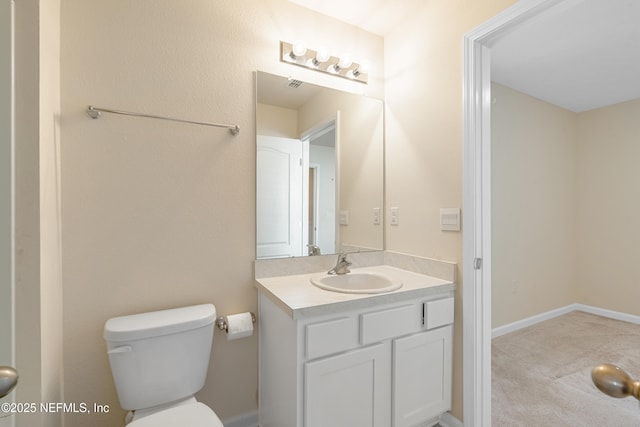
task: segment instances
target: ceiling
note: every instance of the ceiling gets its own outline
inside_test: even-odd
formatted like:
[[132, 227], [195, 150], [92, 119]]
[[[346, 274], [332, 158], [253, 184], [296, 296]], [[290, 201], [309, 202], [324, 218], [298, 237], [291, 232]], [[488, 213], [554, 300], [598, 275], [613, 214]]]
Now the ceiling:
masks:
[[[575, 112], [580, 112], [633, 99], [640, 98], [640, 0], [564, 0], [496, 41], [491, 45], [492, 65], [492, 80], [519, 91]], [[378, 35], [384, 36], [397, 27], [410, 11], [429, 0], [288, 0], [300, 5], [359, 27]]]
[[424, 0], [288, 0], [291, 2], [363, 29], [367, 31], [381, 36], [385, 36], [389, 32], [398, 26], [414, 8], [426, 2]]
[[565, 0], [496, 41], [491, 47], [492, 80], [519, 91], [575, 112], [579, 112], [640, 98], [640, 0]]
[[257, 72], [257, 102], [263, 104], [271, 105], [296, 110], [306, 103], [308, 99], [314, 96], [323, 88], [306, 82], [299, 84], [294, 83], [298, 80], [293, 80], [294, 84], [290, 84], [292, 79], [263, 72]]

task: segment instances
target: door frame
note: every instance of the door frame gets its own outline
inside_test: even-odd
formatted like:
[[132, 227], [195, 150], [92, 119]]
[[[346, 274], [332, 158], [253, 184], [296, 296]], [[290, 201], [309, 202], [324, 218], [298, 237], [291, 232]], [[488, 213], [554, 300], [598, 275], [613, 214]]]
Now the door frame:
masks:
[[520, 0], [515, 4], [464, 35], [463, 99], [463, 203], [465, 213], [463, 219], [463, 289], [463, 410], [465, 427], [491, 427], [491, 180], [491, 47], [494, 42], [529, 20], [554, 7], [564, 7], [579, 0]]
[[15, 180], [14, 171], [14, 75], [13, 66], [14, 62], [13, 31], [14, 25], [13, 0], [3, 0], [0, 4], [0, 57], [11, 59], [7, 62], [3, 62], [0, 67], [0, 124], [0, 341], [0, 365], [15, 365], [14, 299], [15, 268], [14, 270], [15, 226], [14, 213], [15, 205], [14, 184]]
[[[14, 120], [15, 116], [14, 61], [14, 0], [1, 0], [0, 5], [0, 57], [10, 59], [0, 63], [0, 246], [0, 365], [15, 366], [15, 206], [15, 153]], [[13, 427], [15, 423], [15, 416], [3, 416], [0, 420], [0, 425], [7, 427]], [[2, 402], [15, 402], [15, 392], [3, 397]]]

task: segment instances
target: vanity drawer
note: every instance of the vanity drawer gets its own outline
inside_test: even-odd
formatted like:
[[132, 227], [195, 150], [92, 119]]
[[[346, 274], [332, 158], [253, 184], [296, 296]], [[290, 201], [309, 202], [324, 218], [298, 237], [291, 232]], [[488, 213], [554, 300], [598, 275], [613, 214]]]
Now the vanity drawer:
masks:
[[411, 304], [384, 310], [362, 314], [361, 317], [361, 327], [360, 342], [364, 345], [420, 331], [422, 328], [422, 305]]
[[358, 346], [358, 325], [356, 317], [342, 317], [339, 318], [307, 325], [305, 333], [305, 351], [307, 360], [336, 353], [354, 348]]
[[424, 302], [424, 327], [427, 329], [431, 329], [450, 324], [452, 324], [454, 320], [454, 297], [450, 297]]

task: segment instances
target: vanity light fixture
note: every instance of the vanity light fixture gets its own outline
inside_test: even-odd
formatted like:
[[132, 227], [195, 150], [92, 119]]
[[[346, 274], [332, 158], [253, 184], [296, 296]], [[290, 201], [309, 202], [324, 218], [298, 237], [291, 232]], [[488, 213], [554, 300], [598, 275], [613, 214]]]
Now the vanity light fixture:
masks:
[[352, 61], [350, 55], [344, 55], [339, 58], [330, 55], [327, 47], [321, 47], [317, 50], [309, 49], [303, 41], [299, 40], [293, 43], [281, 42], [281, 61], [303, 67], [309, 69], [323, 72], [349, 79], [355, 81], [368, 84], [369, 65], [365, 63], [360, 64]]

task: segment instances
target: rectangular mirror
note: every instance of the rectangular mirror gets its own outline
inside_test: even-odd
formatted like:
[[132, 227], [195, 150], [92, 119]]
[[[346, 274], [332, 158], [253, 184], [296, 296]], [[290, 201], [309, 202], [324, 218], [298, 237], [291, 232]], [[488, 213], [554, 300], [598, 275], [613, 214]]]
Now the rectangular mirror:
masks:
[[384, 110], [383, 101], [258, 71], [256, 75], [257, 83], [256, 127], [257, 230], [256, 255], [257, 259], [318, 255], [383, 249]]

